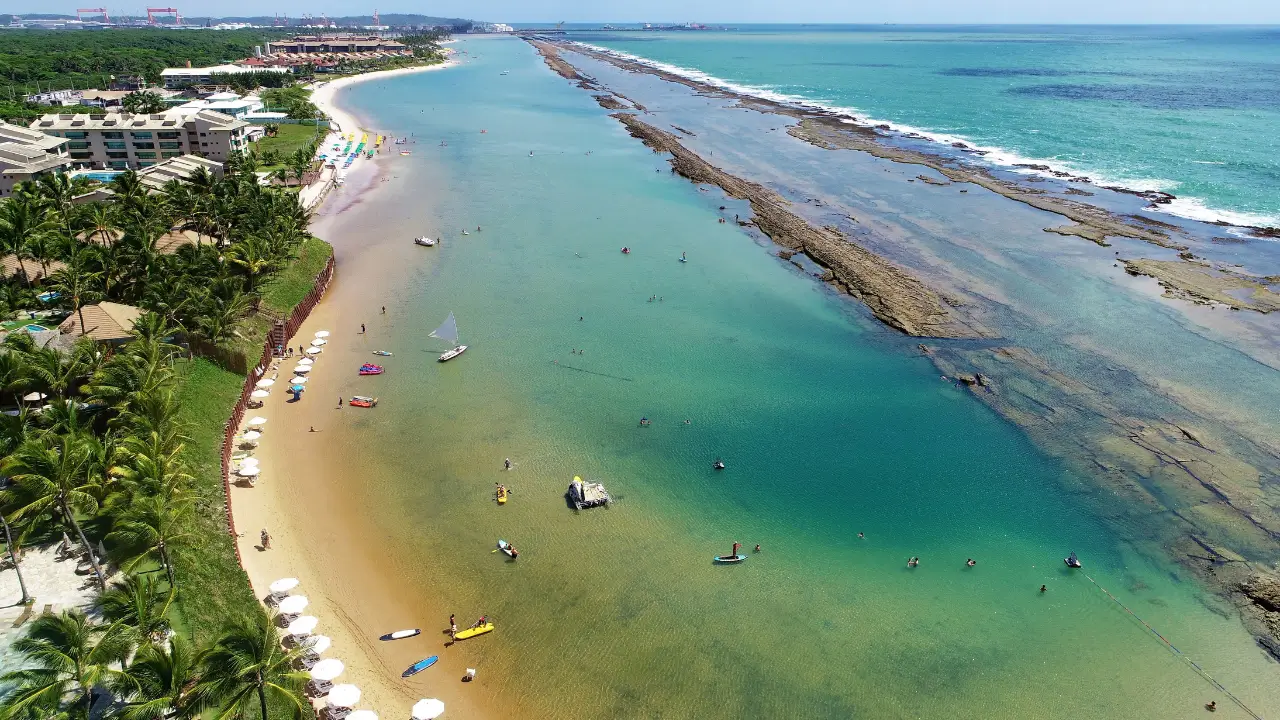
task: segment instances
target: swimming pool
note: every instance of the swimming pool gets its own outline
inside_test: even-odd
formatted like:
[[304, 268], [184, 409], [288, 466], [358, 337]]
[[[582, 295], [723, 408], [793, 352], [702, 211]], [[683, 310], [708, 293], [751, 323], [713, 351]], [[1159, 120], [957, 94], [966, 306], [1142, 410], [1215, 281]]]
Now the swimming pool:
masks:
[[35, 324], [29, 324], [24, 327], [29, 332], [37, 332], [46, 331], [49, 329], [41, 325]]
[[94, 171], [90, 172], [80, 173], [79, 176], [105, 183], [111, 182], [124, 171]]

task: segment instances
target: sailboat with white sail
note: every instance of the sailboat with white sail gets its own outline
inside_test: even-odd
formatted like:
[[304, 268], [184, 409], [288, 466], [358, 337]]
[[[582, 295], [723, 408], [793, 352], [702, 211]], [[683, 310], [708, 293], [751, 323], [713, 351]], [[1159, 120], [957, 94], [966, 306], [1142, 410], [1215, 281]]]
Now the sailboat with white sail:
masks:
[[442, 325], [431, 332], [430, 336], [448, 341], [454, 345], [452, 349], [439, 356], [439, 362], [445, 362], [458, 356], [467, 350], [467, 346], [460, 344], [456, 320], [452, 310]]

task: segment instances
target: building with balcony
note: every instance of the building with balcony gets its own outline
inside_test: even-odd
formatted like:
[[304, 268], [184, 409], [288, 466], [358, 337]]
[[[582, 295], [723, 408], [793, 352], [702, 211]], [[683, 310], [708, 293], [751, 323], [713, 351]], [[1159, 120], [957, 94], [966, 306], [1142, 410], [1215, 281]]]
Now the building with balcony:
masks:
[[231, 64], [222, 65], [199, 68], [168, 68], [160, 72], [166, 89], [176, 89], [188, 87], [195, 85], [214, 85], [214, 76], [260, 72], [272, 72], [287, 73], [291, 70], [286, 67], [247, 67]]
[[22, 182], [34, 180], [45, 174], [64, 172], [72, 166], [74, 161], [68, 154], [69, 143], [66, 139], [52, 137], [30, 129], [0, 121], [0, 198], [11, 196], [15, 186]]
[[185, 155], [197, 155], [219, 163], [226, 163], [232, 155], [246, 152], [248, 123], [208, 109], [189, 112], [174, 110], [158, 114], [107, 113], [103, 114], [48, 114], [33, 122], [30, 129], [67, 140], [70, 158], [78, 164], [96, 169], [135, 170], [152, 166], [164, 160]]
[[409, 52], [407, 47], [401, 43], [376, 36], [328, 35], [324, 36], [298, 36], [288, 40], [275, 41], [267, 43], [267, 54], [339, 54], [380, 52], [389, 53]]

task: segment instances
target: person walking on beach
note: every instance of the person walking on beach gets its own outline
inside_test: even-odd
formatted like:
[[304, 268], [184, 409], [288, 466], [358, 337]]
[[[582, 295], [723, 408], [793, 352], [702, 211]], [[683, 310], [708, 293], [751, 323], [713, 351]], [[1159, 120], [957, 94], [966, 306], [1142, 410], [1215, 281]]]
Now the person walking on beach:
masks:
[[449, 619], [450, 627], [449, 631], [452, 639], [456, 640], [457, 628], [455, 616], [454, 614], [451, 614]]
[[366, 327], [364, 323], [362, 323], [361, 326], [361, 333], [364, 334], [366, 333]]
[[381, 314], [386, 314], [386, 310], [385, 306], [382, 306], [381, 309]]
[[343, 400], [342, 396], [339, 396], [338, 401], [338, 409], [341, 409], [343, 406]]
[[271, 537], [269, 533], [266, 528], [262, 528], [260, 535], [260, 539], [261, 545], [264, 550], [270, 549]]

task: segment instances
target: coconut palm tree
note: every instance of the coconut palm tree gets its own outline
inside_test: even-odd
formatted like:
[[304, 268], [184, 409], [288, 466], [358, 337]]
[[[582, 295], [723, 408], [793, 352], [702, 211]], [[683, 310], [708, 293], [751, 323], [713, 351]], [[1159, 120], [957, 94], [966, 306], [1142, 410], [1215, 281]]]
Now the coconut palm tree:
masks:
[[167, 613], [174, 596], [173, 588], [164, 591], [154, 577], [144, 577], [140, 575], [126, 575], [121, 579], [117, 580], [97, 598], [96, 604], [105, 619], [116, 627], [116, 631], [134, 646], [141, 648], [161, 642], [167, 637], [170, 625]]
[[59, 515], [68, 528], [74, 531], [89, 559], [100, 587], [105, 589], [105, 577], [89, 543], [76, 517], [75, 512], [95, 513], [100, 505], [95, 495], [100, 485], [99, 478], [89, 473], [91, 451], [84, 438], [73, 436], [52, 436], [47, 439], [29, 440], [4, 460], [3, 469], [13, 482], [12, 486], [0, 492], [0, 504], [15, 506], [8, 518], [16, 520], [52, 513]]
[[104, 293], [100, 290], [102, 277], [102, 273], [91, 269], [89, 253], [78, 248], [73, 251], [64, 267], [53, 273], [49, 278], [52, 289], [56, 290], [64, 298], [71, 298], [73, 311], [77, 315], [82, 333], [87, 331], [82, 310], [83, 306], [103, 299]]
[[27, 635], [14, 642], [13, 647], [23, 656], [28, 668], [7, 673], [0, 680], [12, 687], [0, 703], [0, 720], [14, 720], [32, 718], [88, 718], [96, 687], [115, 684], [120, 673], [110, 667], [127, 656], [129, 646], [123, 637], [106, 626], [93, 624], [80, 611], [73, 610], [57, 615], [43, 615], [32, 622]]
[[262, 276], [270, 273], [279, 266], [278, 256], [272, 252], [268, 242], [259, 237], [251, 236], [231, 246], [226, 254], [227, 260], [243, 272], [245, 279], [245, 291], [251, 294], [256, 293]]
[[22, 572], [13, 539], [10, 525], [7, 519], [0, 512], [0, 522], [3, 526], [6, 548], [14, 567], [16, 575], [20, 587], [22, 598], [21, 596], [20, 604], [25, 606], [31, 603], [32, 599], [28, 592]]
[[227, 629], [202, 655], [199, 662], [199, 679], [192, 694], [194, 704], [199, 708], [214, 711], [211, 717], [221, 720], [247, 717], [256, 700], [260, 720], [268, 719], [268, 697], [285, 708], [295, 718], [302, 718], [311, 709], [302, 694], [307, 675], [292, 670], [292, 666], [301, 653], [301, 649], [287, 651], [281, 647], [273, 619], [260, 610], [253, 617], [239, 621]]
[[123, 674], [125, 681], [120, 684], [120, 693], [125, 702], [119, 713], [120, 720], [169, 720], [173, 717], [189, 717], [189, 694], [196, 680], [194, 654], [190, 645], [179, 636], [172, 636], [164, 646], [154, 645], [144, 646]]
[[106, 536], [106, 541], [118, 549], [118, 555], [123, 561], [121, 568], [130, 573], [141, 561], [155, 559], [162, 564], [171, 589], [176, 589], [177, 583], [170, 555], [170, 548], [190, 537], [191, 533], [183, 531], [190, 525], [191, 505], [190, 500], [166, 496], [137, 496], [131, 505], [117, 521], [114, 530]]
[[[34, 197], [24, 193], [16, 193], [5, 202], [0, 204], [0, 250], [14, 255], [20, 260], [32, 259], [32, 248], [41, 248], [47, 245], [47, 238], [56, 228], [51, 212]], [[24, 272], [24, 279], [30, 287], [32, 279]]]
[[113, 245], [119, 237], [119, 229], [116, 218], [114, 206], [106, 203], [94, 203], [86, 206], [82, 220], [87, 227], [82, 237], [88, 242], [106, 246]]

